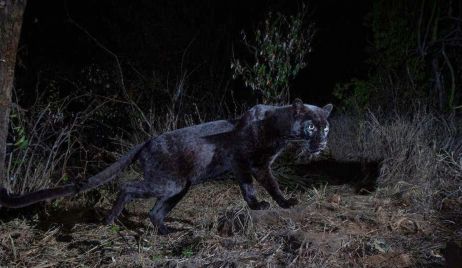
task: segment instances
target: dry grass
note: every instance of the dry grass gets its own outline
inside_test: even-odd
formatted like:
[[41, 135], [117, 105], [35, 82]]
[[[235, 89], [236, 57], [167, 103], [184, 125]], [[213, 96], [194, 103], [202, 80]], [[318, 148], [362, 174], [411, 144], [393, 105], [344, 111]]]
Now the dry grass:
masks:
[[378, 179], [379, 192], [385, 196], [393, 196], [407, 203], [418, 211], [425, 212], [442, 208], [442, 202], [447, 198], [458, 200], [462, 195], [462, 131], [460, 118], [437, 116], [422, 109], [412, 115], [404, 116], [396, 115], [384, 117], [369, 113], [365, 118], [348, 116], [340, 116], [331, 120], [331, 134], [329, 142], [330, 152], [334, 159], [343, 160], [360, 160], [365, 161], [378, 160], [382, 162], [381, 174]]
[[[7, 159], [6, 179], [0, 181], [1, 185], [10, 191], [19, 194], [53, 186], [61, 182], [69, 180], [69, 170], [85, 175], [87, 161], [89, 157], [86, 153], [86, 145], [82, 144], [82, 133], [87, 120], [91, 118], [98, 109], [105, 105], [106, 101], [98, 103], [93, 99], [82, 112], [70, 114], [68, 107], [76, 102], [88, 101], [89, 96], [83, 95], [81, 96], [70, 96], [58, 101], [46, 103], [39, 98], [33, 107], [26, 111], [15, 105], [11, 117], [12, 138], [15, 144], [9, 144], [12, 150]], [[79, 167], [72, 166], [71, 157], [80, 159], [81, 163]]]
[[[167, 236], [158, 236], [146, 216], [153, 201], [137, 201], [129, 205], [117, 225], [105, 226], [99, 223], [109, 206], [92, 208], [86, 211], [82, 208], [72, 209], [78, 203], [68, 203], [65, 208], [38, 213], [26, 219], [20, 217], [2, 221], [0, 228], [0, 264], [8, 266], [46, 267], [55, 266], [107, 266], [111, 267], [130, 266], [144, 267], [149, 266], [187, 267], [208, 266], [218, 267], [259, 266], [326, 267], [364, 266], [381, 267], [403, 267], [429, 265], [439, 265], [443, 263], [442, 251], [451, 232], [436, 218], [425, 218], [420, 214], [410, 212], [404, 204], [398, 204], [390, 198], [355, 195], [348, 186], [331, 186], [293, 193], [301, 200], [301, 204], [291, 209], [279, 209], [273, 202], [270, 211], [249, 211], [240, 195], [238, 186], [230, 182], [204, 184], [196, 187], [190, 192], [167, 219], [168, 225], [178, 230]], [[261, 198], [269, 200], [262, 188], [258, 188]]]

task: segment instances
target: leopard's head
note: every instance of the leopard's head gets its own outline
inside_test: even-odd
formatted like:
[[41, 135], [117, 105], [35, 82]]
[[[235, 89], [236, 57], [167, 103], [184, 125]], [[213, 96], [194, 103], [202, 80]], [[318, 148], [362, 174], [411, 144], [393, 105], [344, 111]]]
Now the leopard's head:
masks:
[[294, 119], [291, 128], [289, 137], [289, 141], [300, 142], [303, 149], [311, 154], [317, 154], [326, 148], [329, 128], [328, 118], [333, 108], [333, 104], [328, 104], [321, 108], [313, 105], [304, 104], [300, 99], [295, 99], [291, 107]]

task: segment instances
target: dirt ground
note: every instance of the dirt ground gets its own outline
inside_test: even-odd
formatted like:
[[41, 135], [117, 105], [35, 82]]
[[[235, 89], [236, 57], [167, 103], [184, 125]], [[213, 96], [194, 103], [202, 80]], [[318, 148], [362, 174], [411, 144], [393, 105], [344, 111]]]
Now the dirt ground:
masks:
[[[322, 267], [437, 267], [456, 260], [461, 251], [457, 244], [462, 236], [461, 229], [455, 221], [439, 216], [426, 216], [410, 212], [406, 205], [397, 202], [392, 198], [379, 198], [375, 194], [359, 195], [348, 185], [326, 186], [286, 194], [297, 196], [302, 203], [291, 209], [279, 209], [273, 201], [271, 209], [264, 211], [250, 211], [242, 199], [238, 185], [229, 181], [202, 184], [193, 188], [167, 219], [167, 225], [176, 231], [166, 236], [159, 236], [147, 218], [147, 213], [155, 200], [140, 200], [132, 202], [115, 225], [105, 226], [100, 222], [110, 208], [110, 198], [103, 198], [96, 207], [79, 208], [80, 201], [52, 203], [33, 212], [0, 217], [0, 266], [49, 267], [97, 267], [102, 266], [121, 267], [260, 267], [267, 266]], [[261, 198], [271, 200], [260, 187]]]

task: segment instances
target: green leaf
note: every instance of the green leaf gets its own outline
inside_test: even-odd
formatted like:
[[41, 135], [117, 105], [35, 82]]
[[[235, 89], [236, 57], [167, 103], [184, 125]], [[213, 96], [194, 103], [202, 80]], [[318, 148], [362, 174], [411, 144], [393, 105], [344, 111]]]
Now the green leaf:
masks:
[[23, 150], [26, 148], [27, 148], [28, 144], [29, 144], [28, 141], [25, 136], [21, 136], [21, 137], [14, 145], [20, 149]]

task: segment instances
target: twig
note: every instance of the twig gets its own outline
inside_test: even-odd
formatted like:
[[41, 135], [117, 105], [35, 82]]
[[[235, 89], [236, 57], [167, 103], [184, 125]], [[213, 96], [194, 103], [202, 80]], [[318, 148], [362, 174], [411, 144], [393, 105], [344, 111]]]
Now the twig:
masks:
[[81, 31], [88, 37], [99, 47], [114, 58], [118, 70], [120, 82], [120, 85], [122, 89], [124, 94], [127, 98], [129, 97], [125, 86], [122, 68], [118, 56], [104, 45], [96, 38], [91, 34], [83, 27], [74, 20], [71, 17], [67, 8], [67, 2], [65, 2], [65, 6], [67, 18], [69, 23], [73, 25]]
[[12, 239], [11, 235], [8, 235], [12, 245], [12, 249], [14, 258], [15, 263], [17, 259], [17, 253], [13, 238]]

